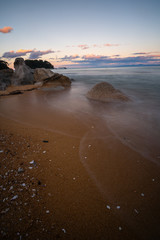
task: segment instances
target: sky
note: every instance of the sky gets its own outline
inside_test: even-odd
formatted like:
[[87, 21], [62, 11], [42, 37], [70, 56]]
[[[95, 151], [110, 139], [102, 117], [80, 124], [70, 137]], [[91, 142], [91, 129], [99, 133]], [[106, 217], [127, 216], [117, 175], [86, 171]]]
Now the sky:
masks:
[[49, 61], [56, 67], [78, 68], [99, 67], [139, 66], [146, 66], [151, 65], [160, 66], [160, 0], [83, 0], [79, 1], [73, 0], [63, 0], [59, 1], [51, 0], [10, 0], [1, 2], [0, 7], [0, 59], [8, 62], [12, 68], [16, 57], [22, 57], [25, 59], [40, 59]]

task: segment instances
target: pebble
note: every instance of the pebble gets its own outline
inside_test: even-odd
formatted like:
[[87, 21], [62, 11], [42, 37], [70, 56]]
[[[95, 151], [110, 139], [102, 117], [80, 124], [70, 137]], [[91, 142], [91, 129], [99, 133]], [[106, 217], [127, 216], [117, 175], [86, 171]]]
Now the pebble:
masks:
[[45, 151], [43, 151], [43, 154], [47, 152]]
[[20, 167], [18, 169], [18, 173], [20, 173], [24, 172], [24, 169]]
[[141, 196], [144, 197], [144, 193], [141, 193]]
[[120, 206], [115, 207], [118, 209], [120, 209]]
[[37, 164], [34, 160], [33, 160], [29, 163], [35, 166], [36, 168]]
[[122, 227], [119, 227], [119, 231], [123, 230], [122, 229]]
[[46, 210], [47, 215], [49, 212], [49, 210]]
[[107, 209], [111, 209], [111, 208], [108, 204], [106, 207]]
[[65, 233], [66, 233], [66, 231], [63, 227], [62, 231]]
[[1, 211], [1, 214], [4, 214], [8, 212], [9, 210], [9, 208], [4, 209], [6, 210]]
[[138, 214], [139, 213], [137, 209], [134, 209], [134, 211]]
[[13, 200], [14, 200], [18, 198], [18, 195], [15, 195], [15, 196], [10, 199]]
[[5, 151], [1, 150], [0, 149], [0, 153], [3, 153]]

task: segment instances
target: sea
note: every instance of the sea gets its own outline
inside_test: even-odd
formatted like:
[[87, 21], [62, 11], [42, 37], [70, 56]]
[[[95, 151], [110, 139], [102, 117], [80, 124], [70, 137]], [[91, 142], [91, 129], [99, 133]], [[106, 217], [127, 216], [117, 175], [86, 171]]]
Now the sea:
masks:
[[[57, 107], [74, 113], [80, 116], [82, 114], [93, 114], [93, 110], [89, 103], [91, 100], [86, 99], [86, 93], [96, 84], [102, 82], [108, 82], [121, 91], [130, 98], [130, 101], [117, 103], [94, 103], [99, 105], [94, 110], [94, 115], [98, 118], [103, 118], [111, 132], [125, 144], [156, 164], [160, 165], [160, 67], [132, 67], [110, 68], [95, 68], [73, 69], [54, 69], [53, 71], [63, 74], [72, 79], [72, 87], [70, 92], [65, 97], [65, 101], [60, 100], [55, 103]], [[49, 100], [51, 106], [54, 106], [54, 100], [51, 96]]]

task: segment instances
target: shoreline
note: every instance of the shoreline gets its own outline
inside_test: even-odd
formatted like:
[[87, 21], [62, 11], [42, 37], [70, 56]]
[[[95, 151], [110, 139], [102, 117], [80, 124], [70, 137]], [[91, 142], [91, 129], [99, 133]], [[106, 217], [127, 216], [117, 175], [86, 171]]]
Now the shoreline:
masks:
[[[0, 116], [1, 136], [1, 145], [0, 149], [4, 150], [0, 154], [2, 160], [1, 165], [1, 176], [3, 188], [1, 188], [2, 212], [9, 208], [7, 212], [1, 214], [1, 235], [2, 239], [13, 235], [16, 240], [18, 235], [25, 239], [102, 239], [106, 238], [115, 239], [157, 239], [160, 235], [158, 227], [159, 213], [159, 169], [151, 162], [121, 143], [107, 128], [103, 129], [98, 128], [98, 120], [86, 116], [77, 118], [69, 113], [59, 111], [54, 109], [53, 114], [46, 115], [48, 110], [43, 105], [36, 111], [27, 107], [27, 100], [29, 92], [24, 94], [19, 110], [22, 114], [19, 118], [19, 123], [7, 118], [7, 111], [12, 111], [12, 105], [20, 96], [13, 96], [3, 100], [8, 102], [6, 113], [2, 107], [3, 116]], [[34, 123], [28, 125], [23, 121], [29, 112], [31, 115], [29, 120]], [[24, 172], [18, 173], [19, 167], [23, 168]], [[44, 120], [50, 116], [51, 120], [46, 123]], [[41, 115], [42, 122], [36, 122]], [[18, 194], [17, 200], [10, 200]], [[89, 128], [84, 122], [91, 123]], [[49, 124], [43, 128], [42, 123]], [[36, 165], [29, 164], [34, 160]], [[12, 185], [16, 192], [12, 193]], [[26, 186], [22, 187], [23, 182]], [[23, 204], [27, 201], [27, 205]]]

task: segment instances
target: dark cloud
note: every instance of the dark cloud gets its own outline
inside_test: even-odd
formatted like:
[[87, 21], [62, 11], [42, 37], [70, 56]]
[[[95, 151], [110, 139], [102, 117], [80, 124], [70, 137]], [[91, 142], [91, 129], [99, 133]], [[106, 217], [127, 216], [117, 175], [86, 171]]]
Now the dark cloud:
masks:
[[160, 65], [160, 56], [158, 55], [137, 56], [133, 57], [125, 57], [123, 58], [118, 56], [118, 55], [114, 57], [97, 55], [85, 55], [81, 57], [79, 56], [78, 56], [74, 58], [73, 56], [66, 56], [63, 58], [59, 59], [59, 62], [68, 61], [69, 61], [73, 64], [76, 64], [76, 66], [81, 66], [81, 67], [85, 66], [90, 67], [98, 67], [117, 66], [127, 66], [152, 65]]
[[72, 60], [80, 58], [80, 56], [78, 55], [73, 55], [67, 56], [67, 55], [60, 59], [62, 61], [72, 61]]
[[50, 53], [54, 53], [55, 52], [51, 50], [48, 50], [44, 51], [32, 51], [30, 54], [29, 59], [35, 59], [39, 58], [43, 55], [50, 54]]
[[133, 53], [133, 55], [145, 55], [149, 53], [144, 52], [136, 52], [138, 53]]
[[21, 50], [19, 50], [15, 52], [15, 51], [6, 52], [1, 56], [4, 58], [9, 58], [7, 59], [13, 58], [25, 56], [29, 53], [30, 53], [29, 58], [30, 59], [35, 59], [39, 58], [43, 55], [51, 53], [54, 53], [54, 51], [50, 50], [43, 51], [29, 50], [19, 49]]
[[15, 52], [14, 51], [6, 52], [1, 56], [4, 58], [10, 58], [8, 59], [13, 58], [24, 56], [28, 53], [32, 52], [32, 50], [19, 50]]

